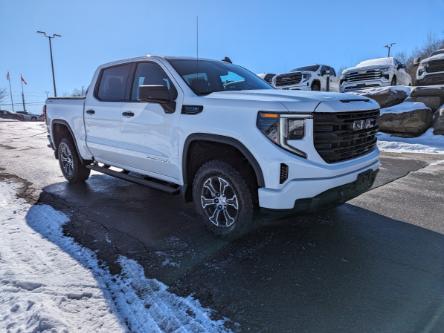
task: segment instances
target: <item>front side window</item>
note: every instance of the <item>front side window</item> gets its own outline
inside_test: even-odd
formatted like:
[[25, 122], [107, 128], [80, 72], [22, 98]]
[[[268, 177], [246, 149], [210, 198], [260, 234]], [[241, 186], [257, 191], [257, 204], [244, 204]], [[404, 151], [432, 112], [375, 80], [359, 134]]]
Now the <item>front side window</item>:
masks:
[[139, 90], [139, 86], [144, 85], [162, 85], [167, 87], [170, 92], [170, 96], [175, 96], [176, 90], [172, 82], [168, 76], [165, 72], [157, 63], [151, 62], [144, 62], [138, 64], [136, 70], [132, 86], [131, 101], [138, 101]]
[[123, 101], [127, 99], [128, 83], [128, 79], [130, 74], [131, 64], [125, 64], [107, 68], [103, 70], [101, 77], [100, 82], [97, 93], [98, 98], [103, 101]]
[[258, 89], [274, 89], [255, 74], [240, 66], [220, 61], [185, 59], [167, 59], [173, 67], [193, 91], [196, 95], [206, 95], [214, 92], [223, 91], [257, 90]]

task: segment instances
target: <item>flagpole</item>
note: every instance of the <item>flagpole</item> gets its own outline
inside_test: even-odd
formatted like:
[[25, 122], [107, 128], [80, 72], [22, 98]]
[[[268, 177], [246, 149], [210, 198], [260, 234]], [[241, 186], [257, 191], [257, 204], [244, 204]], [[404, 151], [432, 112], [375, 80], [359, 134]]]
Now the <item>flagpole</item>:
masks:
[[12, 110], [12, 112], [15, 112], [14, 107], [14, 105], [12, 91], [10, 77], [9, 71], [7, 77], [9, 84], [10, 95]]
[[21, 85], [22, 97], [23, 111], [25, 111], [26, 113], [25, 100], [23, 86], [23, 79], [21, 75]]

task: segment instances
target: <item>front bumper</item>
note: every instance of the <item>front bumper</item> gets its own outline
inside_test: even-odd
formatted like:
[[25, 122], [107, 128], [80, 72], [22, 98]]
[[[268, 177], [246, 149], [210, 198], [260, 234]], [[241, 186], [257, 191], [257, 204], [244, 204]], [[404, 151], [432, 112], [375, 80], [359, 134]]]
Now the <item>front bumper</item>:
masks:
[[283, 90], [311, 90], [311, 87], [309, 81], [307, 81], [296, 85], [282, 86], [275, 86], [275, 88]]
[[391, 85], [389, 80], [378, 79], [376, 80], [357, 81], [355, 82], [345, 82], [341, 84], [340, 89], [341, 92], [345, 92], [374, 87], [380, 87], [387, 86]]
[[[276, 190], [274, 189], [260, 188], [258, 192], [259, 196], [259, 207], [275, 210], [287, 210], [291, 209], [302, 210], [315, 209], [322, 205], [327, 205], [329, 200], [334, 204], [335, 198], [340, 202], [344, 202], [366, 191], [372, 185], [380, 164], [378, 159], [369, 165], [341, 175], [331, 177], [296, 180], [289, 181], [283, 188]], [[363, 181], [364, 177], [369, 182]], [[362, 176], [369, 174], [373, 176]]]

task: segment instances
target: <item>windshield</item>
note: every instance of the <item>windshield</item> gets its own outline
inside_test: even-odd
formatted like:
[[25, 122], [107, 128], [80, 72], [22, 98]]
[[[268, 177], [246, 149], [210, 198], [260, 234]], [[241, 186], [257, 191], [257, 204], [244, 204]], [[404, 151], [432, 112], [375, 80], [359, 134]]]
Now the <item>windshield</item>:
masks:
[[187, 59], [167, 59], [173, 67], [185, 81], [192, 90], [198, 95], [205, 95], [219, 91], [234, 91], [245, 90], [268, 89], [273, 89], [270, 85], [253, 73], [240, 66], [220, 61]]
[[438, 50], [432, 53], [431, 56], [434, 56], [440, 54], [444, 54], [444, 49], [440, 50]]
[[291, 72], [300, 71], [312, 71], [314, 72], [318, 70], [320, 66], [318, 65], [313, 65], [311, 66], [299, 67], [292, 70], [291, 71]]
[[388, 66], [393, 64], [393, 58], [389, 57], [391, 58], [382, 58], [372, 59], [360, 62], [356, 67], [378, 66]]

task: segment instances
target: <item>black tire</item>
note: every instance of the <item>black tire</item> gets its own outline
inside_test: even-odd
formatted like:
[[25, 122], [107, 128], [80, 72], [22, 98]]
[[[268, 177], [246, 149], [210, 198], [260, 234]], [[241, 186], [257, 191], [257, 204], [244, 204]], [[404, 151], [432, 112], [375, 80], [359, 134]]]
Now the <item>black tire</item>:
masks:
[[90, 174], [90, 170], [83, 165], [71, 138], [62, 138], [57, 149], [58, 155], [59, 164], [62, 172], [65, 178], [68, 182], [73, 184], [78, 183], [84, 182], [88, 178]]
[[[212, 160], [201, 166], [195, 175], [192, 188], [195, 207], [208, 229], [215, 235], [220, 238], [229, 239], [235, 239], [243, 235], [249, 231], [253, 220], [254, 212], [254, 208], [252, 190], [242, 175], [228, 163], [218, 160]], [[216, 192], [214, 194], [211, 188]]]
[[397, 80], [396, 76], [393, 76], [392, 81], [391, 79], [391, 84], [389, 85], [393, 86], [396, 86], [397, 84]]
[[316, 81], [312, 83], [311, 90], [314, 91], [320, 91], [321, 89], [320, 83]]

